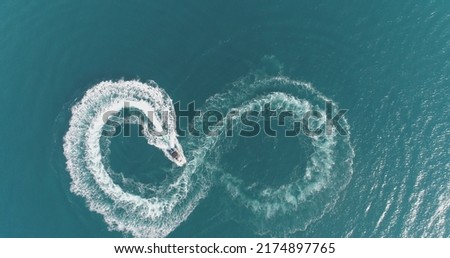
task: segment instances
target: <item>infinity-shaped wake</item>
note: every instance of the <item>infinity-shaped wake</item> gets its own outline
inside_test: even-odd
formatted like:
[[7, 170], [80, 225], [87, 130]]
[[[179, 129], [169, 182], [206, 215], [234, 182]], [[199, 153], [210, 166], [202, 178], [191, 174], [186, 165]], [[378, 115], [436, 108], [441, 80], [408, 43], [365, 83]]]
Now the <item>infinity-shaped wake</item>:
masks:
[[[245, 168], [237, 168], [238, 172], [224, 170], [231, 161], [224, 158], [228, 151], [239, 151], [229, 146], [237, 146], [242, 139], [235, 137], [228, 139], [223, 135], [186, 138], [184, 144], [187, 160], [185, 167], [174, 167], [170, 169], [181, 171], [176, 178], [161, 185], [138, 184], [152, 190], [153, 195], [149, 197], [127, 192], [112, 180], [111, 175], [115, 173], [109, 165], [106, 156], [110, 141], [101, 135], [105, 123], [103, 115], [107, 111], [120, 112], [125, 101], [139, 110], [155, 110], [156, 117], [154, 123], [160, 129], [166, 129], [169, 133], [161, 137], [146, 133], [145, 136], [149, 144], [161, 149], [170, 160], [170, 154], [166, 150], [176, 146], [183, 154], [183, 149], [177, 139], [175, 129], [175, 114], [171, 98], [155, 82], [143, 83], [136, 81], [106, 81], [98, 84], [86, 92], [85, 96], [72, 109], [72, 116], [69, 129], [64, 138], [64, 151], [67, 161], [67, 168], [72, 179], [71, 191], [85, 198], [89, 209], [102, 215], [111, 230], [118, 230], [137, 237], [164, 237], [174, 230], [182, 221], [186, 220], [201, 198], [206, 197], [209, 188], [214, 184], [222, 185], [231, 198], [249, 216], [237, 218], [253, 226], [257, 233], [281, 236], [304, 229], [312, 222], [318, 219], [333, 206], [340, 193], [350, 181], [354, 154], [349, 135], [343, 136], [337, 134], [314, 136], [299, 136], [311, 146], [312, 152], [308, 157], [299, 157], [290, 161], [297, 170], [287, 171], [293, 179], [278, 186], [263, 185], [257, 182], [250, 185], [240, 176], [239, 172], [245, 173]], [[323, 101], [331, 101], [309, 84], [280, 76], [273, 77], [252, 75], [235, 82], [232, 89], [222, 94], [214, 95], [206, 101], [205, 109], [216, 110], [226, 113], [232, 108], [241, 112], [261, 109], [264, 103], [272, 103], [277, 111], [292, 110], [299, 116], [314, 109], [323, 113]], [[307, 159], [304, 171], [299, 172], [300, 161]], [[168, 120], [161, 119], [164, 112], [169, 114]], [[348, 122], [343, 118], [344, 127], [349, 130]], [[280, 171], [272, 171], [275, 175]], [[318, 121], [319, 125], [325, 121]]]

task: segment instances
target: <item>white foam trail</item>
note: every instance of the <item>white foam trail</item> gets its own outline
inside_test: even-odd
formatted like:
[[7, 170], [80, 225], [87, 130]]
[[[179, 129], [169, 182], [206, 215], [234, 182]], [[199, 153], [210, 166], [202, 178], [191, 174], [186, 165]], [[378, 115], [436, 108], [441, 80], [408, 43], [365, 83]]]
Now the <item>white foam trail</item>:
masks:
[[[225, 171], [220, 178], [230, 196], [248, 210], [253, 216], [246, 215], [240, 219], [254, 225], [257, 233], [281, 236], [306, 229], [310, 223], [321, 218], [325, 212], [332, 208], [340, 193], [347, 185], [353, 173], [352, 166], [354, 154], [353, 148], [350, 143], [350, 135], [340, 136], [335, 133], [329, 135], [325, 134], [309, 137], [314, 150], [307, 163], [304, 177], [277, 187], [267, 187], [258, 189], [251, 185], [246, 185], [242, 179]], [[313, 110], [319, 111], [325, 119], [325, 101], [332, 101], [307, 83], [293, 80], [284, 76], [267, 77], [256, 74], [252, 74], [234, 83], [234, 88], [223, 94], [218, 94], [208, 99], [206, 108], [223, 111], [232, 108], [242, 112], [253, 110], [262, 110], [262, 106], [266, 103], [271, 103], [273, 108], [279, 111], [287, 110], [294, 111], [300, 118], [307, 112]], [[343, 127], [349, 131], [349, 127], [346, 119], [342, 118]], [[219, 157], [227, 151], [222, 149], [217, 152]], [[221, 145], [223, 139], [217, 139], [217, 146]], [[326, 121], [320, 120], [318, 126]], [[237, 136], [232, 141], [239, 141]], [[273, 155], [283, 155], [277, 153]]]
[[[154, 197], [146, 198], [124, 191], [119, 185], [115, 184], [108, 173], [112, 169], [103, 163], [102, 150], [100, 144], [102, 129], [104, 125], [103, 114], [109, 111], [119, 112], [126, 102], [135, 108], [145, 111], [153, 111], [155, 117], [151, 119], [156, 130], [168, 129], [169, 134], [162, 137], [157, 137], [143, 130], [148, 143], [162, 149], [166, 149], [173, 145], [183, 151], [176, 137], [175, 126], [175, 114], [172, 101], [168, 95], [152, 81], [146, 84], [136, 81], [104, 81], [89, 89], [81, 100], [72, 109], [72, 116], [70, 122], [69, 129], [64, 138], [64, 154], [67, 159], [66, 165], [72, 179], [71, 191], [85, 198], [90, 210], [97, 212], [103, 216], [110, 229], [122, 231], [138, 237], [162, 237], [168, 234], [186, 219], [199, 200], [206, 193], [207, 185], [195, 183], [202, 179], [202, 174], [196, 175], [196, 181], [192, 181], [192, 175], [196, 171], [199, 161], [194, 158], [191, 163], [186, 166], [180, 176], [168, 185], [157, 189]], [[162, 114], [168, 114], [168, 119], [162, 119]]]
[[[71, 191], [85, 198], [89, 208], [103, 216], [110, 229], [122, 231], [138, 237], [164, 237], [174, 230], [187, 217], [206, 194], [211, 184], [211, 172], [222, 171], [221, 164], [216, 164], [222, 154], [222, 137], [202, 137], [189, 139], [185, 146], [190, 148], [190, 159], [178, 177], [165, 185], [151, 188], [154, 193], [152, 197], [145, 197], [125, 191], [109, 176], [113, 172], [102, 156], [101, 133], [104, 122], [102, 116], [107, 111], [120, 111], [125, 101], [142, 111], [155, 110], [156, 119], [151, 120], [156, 131], [166, 129], [171, 133], [161, 137], [154, 137], [144, 131], [148, 143], [162, 149], [176, 148], [182, 152], [182, 148], [176, 137], [175, 128], [175, 114], [171, 100], [168, 95], [153, 82], [145, 84], [137, 81], [105, 81], [88, 90], [80, 102], [73, 107], [69, 129], [64, 138], [64, 153], [67, 159], [67, 168], [72, 179]], [[284, 235], [306, 229], [310, 223], [321, 218], [325, 212], [333, 207], [341, 192], [347, 185], [351, 178], [354, 152], [350, 142], [350, 135], [339, 137], [333, 134], [309, 137], [314, 150], [309, 158], [304, 177], [281, 186], [258, 189], [246, 185], [242, 179], [225, 171], [220, 178], [230, 196], [254, 215], [246, 218], [248, 223], [255, 226], [258, 234]], [[268, 102], [275, 104], [277, 110], [295, 110], [299, 116], [329, 100], [309, 84], [281, 76], [257, 78], [251, 80], [245, 78], [235, 83], [233, 89], [223, 94], [217, 94], [207, 100], [205, 109], [220, 111], [224, 114], [233, 108], [242, 111], [251, 110]], [[349, 127], [346, 119], [342, 118], [343, 126], [349, 132]], [[168, 111], [169, 118], [164, 121], [162, 111]], [[164, 154], [170, 159], [170, 155], [165, 150]], [[140, 184], [143, 188], [148, 186]]]

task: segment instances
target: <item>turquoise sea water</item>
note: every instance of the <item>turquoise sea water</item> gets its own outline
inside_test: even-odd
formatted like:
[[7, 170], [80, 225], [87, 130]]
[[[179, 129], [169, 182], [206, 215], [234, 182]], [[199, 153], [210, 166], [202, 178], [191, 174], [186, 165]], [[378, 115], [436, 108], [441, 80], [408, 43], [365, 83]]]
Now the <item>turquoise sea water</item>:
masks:
[[[154, 236], [151, 229], [163, 230], [170, 237], [249, 237], [264, 236], [331, 237], [450, 237], [450, 72], [450, 3], [446, 1], [320, 1], [183, 1], [135, 1], [1, 1], [0, 7], [0, 93], [2, 142], [0, 148], [0, 237], [97, 237]], [[336, 137], [335, 147], [328, 138], [315, 142], [305, 136], [293, 139], [267, 137], [218, 139], [179, 137], [189, 162], [188, 196], [164, 218], [151, 219], [131, 203], [122, 204], [114, 197], [103, 196], [97, 185], [86, 178], [83, 194], [75, 194], [73, 180], [69, 175], [63, 150], [63, 138], [69, 128], [71, 109], [91, 87], [103, 81], [120, 79], [145, 81], [154, 80], [175, 102], [188, 103], [195, 100], [197, 107], [218, 109], [241, 108], [265, 100], [286, 107], [302, 110], [301, 99], [323, 108], [325, 98], [348, 110], [345, 116], [350, 132], [348, 137]], [[107, 148], [102, 149], [103, 161], [119, 174], [109, 174], [123, 190], [144, 198], [159, 195], [145, 189], [150, 185], [165, 186], [188, 171], [174, 167], [159, 151], [134, 134], [128, 138], [114, 137]], [[312, 160], [317, 160], [318, 176], [309, 181], [301, 181]], [[142, 191], [126, 178], [145, 186]], [[87, 203], [86, 195], [95, 201]]]

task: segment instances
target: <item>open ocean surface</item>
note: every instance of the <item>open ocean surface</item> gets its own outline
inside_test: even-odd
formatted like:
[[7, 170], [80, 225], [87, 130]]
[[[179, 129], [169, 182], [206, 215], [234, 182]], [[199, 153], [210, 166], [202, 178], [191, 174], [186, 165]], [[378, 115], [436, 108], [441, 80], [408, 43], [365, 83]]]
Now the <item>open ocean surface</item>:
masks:
[[[196, 1], [35, 1], [7, 0], [0, 3], [0, 118], [2, 122], [0, 152], [0, 237], [108, 237], [151, 236], [186, 237], [450, 237], [450, 1], [444, 1]], [[105, 183], [100, 186], [82, 158], [90, 145], [79, 138], [83, 150], [67, 144], [65, 157], [63, 146], [72, 114], [71, 108], [85, 96], [86, 91], [102, 81], [122, 79], [146, 82], [153, 80], [175, 101], [185, 106], [192, 100], [202, 110], [209, 108], [226, 111], [233, 107], [245, 110], [265, 101], [302, 112], [310, 105], [323, 109], [327, 98], [340, 108], [349, 110], [344, 122], [351, 135], [319, 139], [271, 137], [241, 138], [178, 137], [189, 162], [185, 168], [177, 168], [157, 149], [138, 136], [116, 137], [101, 145], [101, 154], [89, 153], [108, 167], [108, 177], [120, 191]], [[66, 156], [71, 154], [75, 162], [70, 177]], [[88, 138], [86, 123], [73, 127]], [[80, 120], [89, 121], [90, 113], [79, 109]], [[101, 105], [93, 94], [93, 104]], [[175, 184], [178, 177], [186, 181]], [[122, 82], [120, 89], [129, 87]]]

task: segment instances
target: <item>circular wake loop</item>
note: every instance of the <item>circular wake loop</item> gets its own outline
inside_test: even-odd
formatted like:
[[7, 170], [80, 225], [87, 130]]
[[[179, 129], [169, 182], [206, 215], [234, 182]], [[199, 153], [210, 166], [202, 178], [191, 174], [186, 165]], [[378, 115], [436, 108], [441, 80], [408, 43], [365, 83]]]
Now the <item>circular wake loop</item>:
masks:
[[[255, 176], [256, 180], [247, 183], [245, 166], [230, 168], [230, 171], [224, 171], [219, 177], [220, 182], [233, 200], [246, 211], [237, 219], [248, 225], [253, 225], [256, 232], [260, 234], [267, 234], [275, 236], [284, 236], [300, 230], [304, 230], [313, 222], [321, 218], [328, 210], [332, 208], [342, 190], [346, 187], [350, 180], [353, 172], [352, 167], [354, 152], [350, 140], [350, 135], [340, 135], [335, 132], [331, 134], [323, 133], [319, 135], [299, 135], [303, 143], [311, 146], [312, 151], [306, 156], [297, 156], [286, 163], [274, 165], [264, 159], [260, 160], [260, 168], [275, 167], [269, 174], [276, 179], [278, 175], [289, 175], [290, 181], [274, 186], [261, 184], [260, 175]], [[320, 113], [323, 118], [315, 125], [319, 127], [325, 124], [326, 103], [331, 101], [307, 83], [296, 81], [284, 76], [268, 76], [258, 73], [254, 73], [234, 83], [233, 88], [226, 93], [213, 96], [207, 102], [207, 109], [218, 110], [226, 113], [229, 109], [237, 110], [241, 113], [253, 110], [262, 110], [265, 103], [269, 103], [277, 112], [286, 111], [292, 111], [296, 117], [301, 119], [305, 114], [314, 110]], [[233, 146], [246, 144], [242, 137], [234, 136], [230, 139], [222, 134], [216, 140], [214, 152], [222, 167], [228, 167], [229, 160], [219, 158], [237, 150]], [[273, 145], [266, 147], [274, 150], [271, 156], [283, 156], [287, 150], [275, 149], [276, 140]], [[340, 122], [348, 133], [350, 129], [346, 119], [342, 118]], [[303, 171], [299, 171], [300, 164], [306, 159], [306, 165]], [[292, 171], [280, 171], [280, 168], [287, 167], [288, 164]], [[238, 131], [243, 128], [238, 126], [232, 130]], [[338, 106], [333, 102], [333, 107], [336, 111]], [[288, 140], [296, 142], [295, 138]], [[260, 146], [256, 152], [261, 152]], [[258, 159], [258, 153], [253, 158]]]
[[[82, 100], [73, 107], [69, 129], [64, 138], [64, 154], [67, 160], [66, 165], [72, 179], [71, 191], [85, 198], [87, 202], [89, 209], [103, 215], [106, 222], [111, 230], [118, 230], [139, 237], [162, 237], [168, 234], [184, 221], [196, 205], [199, 199], [204, 196], [207, 186], [200, 173], [193, 180], [192, 176], [197, 170], [195, 157], [184, 169], [178, 178], [163, 187], [156, 188], [155, 197], [147, 198], [124, 191], [121, 187], [114, 183], [111, 177], [112, 170], [101, 153], [109, 153], [101, 148], [108, 148], [109, 144], [100, 144], [102, 139], [102, 131], [105, 124], [105, 114], [119, 112], [127, 105], [141, 110], [145, 115], [147, 111], [153, 111], [155, 116], [151, 123], [157, 127], [160, 120], [166, 123], [158, 125], [167, 128], [167, 134], [160, 136], [145, 133], [148, 143], [164, 150], [171, 148], [175, 145], [180, 146], [176, 138], [175, 125], [175, 114], [172, 101], [168, 95], [152, 81], [147, 84], [136, 81], [106, 81], [98, 84], [86, 92]], [[168, 119], [162, 119], [162, 113], [169, 114]]]

